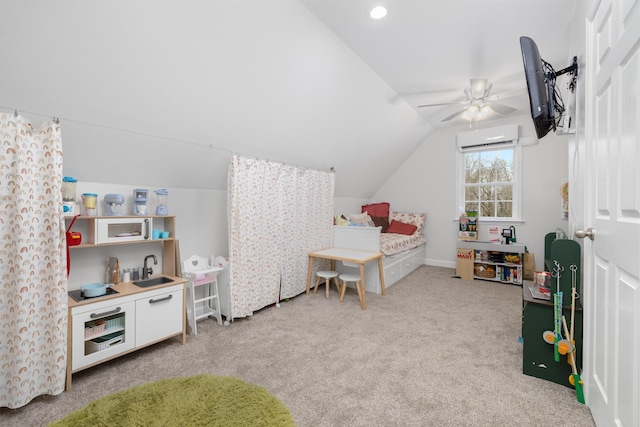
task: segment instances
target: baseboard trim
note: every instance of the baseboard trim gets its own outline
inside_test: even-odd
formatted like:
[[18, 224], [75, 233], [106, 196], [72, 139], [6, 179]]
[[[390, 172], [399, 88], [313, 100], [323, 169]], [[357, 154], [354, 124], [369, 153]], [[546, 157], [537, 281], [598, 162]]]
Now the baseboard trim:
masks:
[[423, 263], [423, 264], [431, 266], [441, 267], [452, 268], [456, 269], [456, 264], [455, 262], [440, 260], [429, 259], [425, 259]]

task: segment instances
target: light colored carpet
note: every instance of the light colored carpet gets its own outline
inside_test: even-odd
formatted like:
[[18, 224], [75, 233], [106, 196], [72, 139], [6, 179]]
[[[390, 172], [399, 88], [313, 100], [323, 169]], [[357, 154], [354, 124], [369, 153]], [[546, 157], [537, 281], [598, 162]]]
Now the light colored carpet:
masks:
[[453, 269], [423, 266], [387, 290], [387, 296], [367, 294], [367, 311], [361, 311], [355, 290], [348, 290], [342, 304], [334, 287], [329, 300], [324, 298], [324, 288], [315, 295], [302, 295], [282, 304], [280, 308], [270, 307], [226, 327], [220, 326], [213, 320], [198, 321], [198, 336], [189, 336], [185, 346], [173, 339], [75, 374], [71, 393], [39, 398], [19, 410], [0, 409], [0, 424], [8, 426], [42, 426], [113, 392], [165, 378], [205, 373], [236, 377], [263, 387], [285, 404], [298, 426], [575, 426], [588, 427], [594, 424], [588, 407], [577, 402], [574, 389], [522, 374], [522, 345], [519, 341], [522, 325], [522, 288], [491, 282], [453, 279]]
[[219, 427], [274, 426], [291, 427], [295, 425], [288, 410], [279, 400], [269, 394], [264, 388], [252, 385], [233, 377], [219, 377], [205, 374], [191, 377], [165, 379], [118, 392], [99, 399], [60, 420], [49, 425], [49, 427], [83, 427], [106, 426], [118, 427], [139, 426], [174, 426], [195, 427], [202, 426]]

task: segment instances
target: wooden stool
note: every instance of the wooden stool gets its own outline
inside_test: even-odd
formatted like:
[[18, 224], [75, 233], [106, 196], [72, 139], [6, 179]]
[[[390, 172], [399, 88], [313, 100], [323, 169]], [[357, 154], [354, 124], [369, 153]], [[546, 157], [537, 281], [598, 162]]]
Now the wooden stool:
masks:
[[343, 274], [339, 274], [339, 278], [342, 282], [342, 286], [340, 292], [340, 301], [343, 302], [346, 289], [348, 282], [354, 282], [361, 304], [363, 310], [367, 309], [366, 308], [365, 303], [363, 299], [363, 294], [364, 290], [361, 285], [361, 279], [359, 274], [352, 274], [347, 273]]
[[314, 289], [314, 295], [317, 291], [318, 287], [320, 283], [320, 279], [323, 278], [325, 279], [326, 289], [326, 293], [325, 297], [329, 299], [329, 291], [331, 279], [333, 278], [337, 289], [340, 294], [340, 286], [338, 280], [338, 272], [330, 270], [321, 270], [316, 273], [317, 277], [316, 283]]

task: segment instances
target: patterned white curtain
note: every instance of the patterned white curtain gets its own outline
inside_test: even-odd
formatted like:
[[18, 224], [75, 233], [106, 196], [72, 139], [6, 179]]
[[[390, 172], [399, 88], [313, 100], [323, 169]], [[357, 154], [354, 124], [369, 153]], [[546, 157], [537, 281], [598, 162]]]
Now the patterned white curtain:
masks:
[[[330, 247], [332, 243], [332, 235], [334, 203], [335, 174], [331, 172], [315, 170], [302, 170], [290, 166], [284, 178], [286, 191], [284, 195], [285, 203], [283, 235], [281, 252], [281, 299], [292, 297], [305, 291], [308, 271], [308, 253], [314, 250]], [[325, 260], [318, 260], [314, 265], [314, 270], [329, 268], [329, 262]]]
[[19, 408], [40, 395], [62, 393], [65, 385], [67, 333], [67, 288], [64, 220], [62, 214], [62, 151], [60, 125], [49, 121], [36, 130], [28, 120], [16, 114], [0, 114], [0, 186], [2, 201], [0, 205], [0, 227], [2, 238], [0, 246], [0, 373], [0, 407]]
[[305, 291], [308, 265], [308, 251], [330, 246], [332, 237], [334, 187], [335, 177], [334, 172], [305, 170], [293, 166], [256, 159], [245, 158], [233, 155], [229, 171], [229, 201], [228, 205], [231, 311], [231, 318], [250, 316], [255, 311], [286, 298], [297, 295]]

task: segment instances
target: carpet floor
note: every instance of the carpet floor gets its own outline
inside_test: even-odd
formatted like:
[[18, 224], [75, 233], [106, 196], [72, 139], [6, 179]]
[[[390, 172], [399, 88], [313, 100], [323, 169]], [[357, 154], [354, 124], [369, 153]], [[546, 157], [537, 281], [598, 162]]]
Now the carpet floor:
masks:
[[297, 426], [574, 426], [595, 426], [588, 407], [578, 402], [574, 389], [522, 374], [522, 288], [488, 281], [468, 281], [452, 278], [454, 269], [423, 266], [387, 289], [387, 296], [367, 294], [367, 311], [361, 310], [356, 292], [349, 288], [342, 304], [334, 287], [326, 300], [323, 289], [315, 295], [301, 295], [277, 307], [269, 307], [225, 327], [212, 320], [199, 320], [197, 336], [188, 336], [186, 346], [172, 339], [75, 374], [72, 391], [55, 396], [43, 396], [17, 410], [0, 409], [0, 423], [4, 426], [42, 426], [59, 419], [101, 397], [128, 388], [165, 378], [206, 374], [236, 377], [265, 388], [289, 409]]

